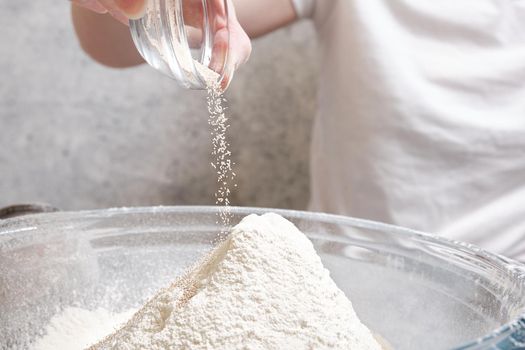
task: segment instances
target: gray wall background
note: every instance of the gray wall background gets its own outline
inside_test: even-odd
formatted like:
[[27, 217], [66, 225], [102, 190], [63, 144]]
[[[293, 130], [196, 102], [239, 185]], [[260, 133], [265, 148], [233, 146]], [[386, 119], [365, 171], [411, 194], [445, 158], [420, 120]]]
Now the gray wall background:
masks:
[[[70, 21], [68, 1], [51, 0], [11, 0], [0, 2], [0, 22], [2, 26], [0, 55], [0, 207], [20, 202], [46, 202], [64, 209], [82, 209], [120, 206], [157, 205], [211, 204], [215, 187], [214, 174], [210, 166], [210, 144], [204, 93], [185, 90], [147, 66], [124, 70], [113, 70], [94, 63], [79, 49]], [[251, 61], [237, 73], [228, 92], [231, 120], [230, 133], [238, 185], [233, 197], [234, 204], [273, 207], [304, 208], [308, 200], [308, 160], [310, 129], [315, 107], [316, 66], [314, 32], [310, 24], [303, 22], [255, 41]]]

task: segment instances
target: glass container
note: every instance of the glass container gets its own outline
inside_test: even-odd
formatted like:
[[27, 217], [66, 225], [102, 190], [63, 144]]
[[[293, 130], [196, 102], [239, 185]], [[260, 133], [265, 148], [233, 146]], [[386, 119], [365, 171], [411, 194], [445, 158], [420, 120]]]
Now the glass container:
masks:
[[[249, 213], [277, 212], [290, 220], [309, 237], [333, 279], [351, 300], [359, 317], [374, 332], [382, 336], [396, 349], [410, 350], [457, 349], [499, 349], [504, 350], [525, 349], [525, 270], [522, 264], [481, 250], [473, 246], [398, 227], [340, 216], [306, 212], [255, 208], [232, 208], [234, 224]], [[100, 307], [116, 312], [139, 307], [160, 288], [166, 286], [208, 250], [221, 227], [216, 223], [217, 207], [150, 207], [140, 208], [50, 213], [0, 220], [0, 349], [27, 349], [53, 316], [70, 306], [94, 309]]]
[[156, 69], [174, 79], [183, 87], [194, 89], [202, 89], [206, 88], [207, 81], [212, 78], [220, 82], [228, 75], [227, 68], [229, 42], [228, 15], [227, 0], [147, 0], [145, 13], [140, 19], [130, 20], [130, 29], [133, 40], [138, 50], [147, 63]]

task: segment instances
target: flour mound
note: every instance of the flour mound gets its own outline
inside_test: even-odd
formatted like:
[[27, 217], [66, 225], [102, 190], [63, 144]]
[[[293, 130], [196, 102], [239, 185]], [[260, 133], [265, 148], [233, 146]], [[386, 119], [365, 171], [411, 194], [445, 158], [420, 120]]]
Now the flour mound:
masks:
[[329, 276], [329, 272], [324, 268], [310, 241], [290, 222], [276, 214], [266, 214], [262, 216], [250, 215], [234, 228], [231, 234], [199, 264], [172, 285], [155, 296], [118, 331], [89, 349], [147, 349], [152, 350], [173, 349], [324, 349], [381, 350], [380, 345], [375, 340], [372, 334], [358, 319], [350, 302]]

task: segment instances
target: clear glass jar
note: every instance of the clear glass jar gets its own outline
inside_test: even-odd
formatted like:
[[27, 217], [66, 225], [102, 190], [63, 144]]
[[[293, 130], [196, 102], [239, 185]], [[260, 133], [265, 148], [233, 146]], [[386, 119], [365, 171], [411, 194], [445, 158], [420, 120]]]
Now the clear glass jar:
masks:
[[220, 82], [226, 77], [229, 42], [228, 15], [227, 0], [148, 0], [144, 16], [137, 20], [130, 20], [130, 29], [135, 45], [142, 56], [151, 66], [174, 79], [184, 87], [194, 89], [204, 89], [208, 80], [212, 78]]

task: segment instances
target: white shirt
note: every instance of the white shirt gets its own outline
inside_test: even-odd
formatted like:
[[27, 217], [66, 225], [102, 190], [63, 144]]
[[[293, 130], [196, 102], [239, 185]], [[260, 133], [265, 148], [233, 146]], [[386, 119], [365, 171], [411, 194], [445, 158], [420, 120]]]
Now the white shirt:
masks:
[[319, 114], [315, 121], [311, 151], [311, 209], [381, 221], [433, 233], [457, 240], [471, 242], [488, 250], [525, 261], [525, 0], [293, 0], [299, 15], [313, 17], [318, 32], [321, 57], [321, 75], [319, 91]]

